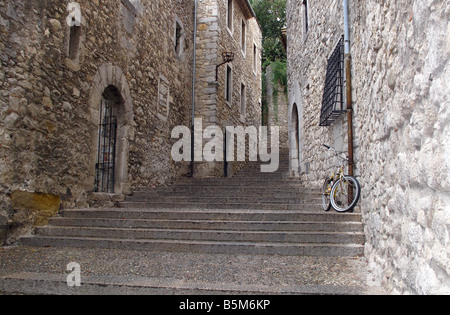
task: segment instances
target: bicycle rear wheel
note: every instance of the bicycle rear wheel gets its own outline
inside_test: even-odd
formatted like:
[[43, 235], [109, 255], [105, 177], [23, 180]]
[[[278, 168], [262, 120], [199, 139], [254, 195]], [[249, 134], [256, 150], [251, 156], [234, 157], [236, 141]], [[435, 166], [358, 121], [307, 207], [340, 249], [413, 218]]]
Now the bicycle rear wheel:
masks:
[[359, 200], [361, 192], [361, 188], [360, 184], [354, 177], [350, 176], [344, 176], [335, 183], [331, 191], [330, 201], [332, 206], [336, 211], [340, 212], [344, 212], [352, 210], [357, 204]]
[[329, 211], [331, 208], [332, 207], [330, 198], [331, 190], [331, 189], [333, 185], [332, 180], [329, 178], [327, 178], [324, 183], [322, 191], [322, 202], [323, 208], [325, 211]]

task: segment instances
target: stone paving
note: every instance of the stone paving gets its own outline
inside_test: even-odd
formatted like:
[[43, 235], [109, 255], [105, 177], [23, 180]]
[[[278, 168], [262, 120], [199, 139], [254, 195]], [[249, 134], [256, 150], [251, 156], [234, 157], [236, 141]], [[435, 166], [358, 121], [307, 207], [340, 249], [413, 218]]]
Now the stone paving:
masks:
[[[118, 282], [124, 279], [148, 279], [164, 281], [165, 285], [182, 294], [186, 285], [203, 285], [203, 294], [208, 294], [217, 290], [221, 293], [229, 291], [240, 294], [255, 288], [269, 294], [277, 294], [282, 292], [288, 294], [384, 294], [373, 282], [364, 258], [273, 256], [259, 255], [201, 254], [95, 249], [63, 248], [40, 248], [16, 246], [0, 249], [0, 278], [22, 274], [40, 274], [43, 278], [58, 275], [63, 279], [67, 274], [67, 265], [72, 262], [80, 263], [82, 279], [107, 279]], [[36, 284], [24, 282], [19, 285], [22, 293], [27, 285], [31, 286]], [[5, 291], [1, 284], [4, 280], [0, 279], [0, 291]], [[36, 291], [36, 293], [45, 294], [45, 292]]]
[[[233, 246], [220, 251], [213, 251], [214, 246], [196, 245], [200, 250], [170, 246], [171, 250], [145, 250], [131, 245], [136, 235], [144, 227], [136, 224], [149, 224], [150, 220], [174, 220], [189, 214], [196, 223], [199, 219], [206, 220], [203, 226], [194, 228], [209, 229], [212, 223], [206, 219], [222, 220], [243, 220], [248, 225], [235, 235], [246, 235], [247, 229], [255, 230], [262, 220], [281, 220], [276, 216], [282, 216], [287, 223], [293, 220], [319, 221], [328, 220], [347, 220], [351, 217], [327, 213], [310, 209], [305, 201], [309, 195], [301, 194], [295, 188], [287, 189], [294, 184], [284, 180], [284, 169], [272, 175], [271, 192], [239, 183], [252, 180], [262, 187], [268, 179], [250, 165], [234, 178], [235, 185], [222, 190], [223, 182], [216, 180], [204, 185], [200, 183], [187, 182], [159, 192], [135, 192], [131, 204], [143, 203], [144, 209], [123, 208], [118, 209], [64, 212], [62, 218], [56, 218], [53, 222], [76, 215], [81, 217], [72, 225], [81, 233], [83, 225], [75, 224], [80, 220], [94, 221], [98, 218], [112, 217], [111, 222], [122, 221], [130, 225], [126, 235], [118, 234], [121, 229], [99, 227], [94, 229], [101, 234], [80, 234], [74, 243], [70, 235], [55, 242], [46, 243], [41, 228], [35, 235], [22, 239], [24, 245], [0, 248], [0, 292], [28, 294], [235, 294], [384, 294], [370, 273], [366, 262], [361, 253], [346, 255], [338, 251], [332, 255], [330, 251], [320, 249], [334, 246], [330, 244], [321, 244], [309, 254], [300, 255], [292, 251], [267, 251], [263, 240], [253, 243], [248, 238], [242, 245], [248, 246], [249, 250], [234, 250]], [[67, 265], [73, 262], [79, 264], [81, 271], [81, 287], [72, 291], [67, 284]], [[190, 205], [183, 199], [186, 195], [200, 200], [191, 201], [195, 207], [205, 203], [201, 210], [179, 210]], [[223, 237], [233, 233], [223, 230], [207, 232], [209, 236]], [[331, 241], [356, 242], [337, 235], [354, 232], [339, 231]], [[172, 210], [165, 209], [171, 199], [178, 201]], [[269, 240], [285, 246], [288, 238]], [[283, 227], [277, 233], [286, 236], [292, 234]], [[322, 225], [314, 226], [314, 233], [321, 234]], [[180, 238], [171, 240], [173, 244], [187, 242]], [[227, 201], [214, 201], [207, 199], [222, 197]], [[230, 198], [234, 200], [233, 209], [228, 209]], [[325, 241], [312, 239], [306, 242], [320, 243]], [[85, 241], [91, 242], [86, 246], [75, 246]], [[363, 249], [362, 240], [356, 240], [358, 246]], [[295, 208], [281, 210], [285, 204]], [[214, 208], [214, 202], [218, 202], [219, 211]], [[163, 204], [152, 205], [153, 199]], [[259, 210], [268, 205], [272, 210]], [[189, 230], [190, 238], [196, 233]], [[274, 204], [278, 197], [280, 204]], [[312, 245], [304, 243], [305, 248]], [[310, 233], [302, 230], [296, 232]], [[238, 221], [232, 224], [242, 224]], [[288, 203], [295, 199], [295, 203]]]

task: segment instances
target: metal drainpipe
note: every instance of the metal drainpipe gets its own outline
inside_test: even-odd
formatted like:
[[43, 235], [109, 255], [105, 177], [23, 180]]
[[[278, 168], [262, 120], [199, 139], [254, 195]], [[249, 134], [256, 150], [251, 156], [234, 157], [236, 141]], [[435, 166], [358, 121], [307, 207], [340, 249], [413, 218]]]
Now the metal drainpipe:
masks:
[[348, 0], [343, 0], [344, 12], [344, 25], [345, 33], [344, 31], [345, 59], [346, 85], [346, 99], [347, 107], [348, 129], [348, 144], [349, 166], [348, 175], [354, 176], [354, 158], [353, 135], [353, 111], [352, 88], [351, 59], [350, 44], [350, 32], [349, 19]]
[[197, 22], [198, 4], [198, 0], [195, 0], [194, 26], [194, 34], [193, 63], [193, 71], [192, 94], [192, 115], [191, 120], [192, 118], [191, 129], [191, 149], [190, 176], [194, 178], [194, 145], [195, 135], [195, 121], [196, 95], [195, 91], [196, 79], [196, 49], [197, 27]]

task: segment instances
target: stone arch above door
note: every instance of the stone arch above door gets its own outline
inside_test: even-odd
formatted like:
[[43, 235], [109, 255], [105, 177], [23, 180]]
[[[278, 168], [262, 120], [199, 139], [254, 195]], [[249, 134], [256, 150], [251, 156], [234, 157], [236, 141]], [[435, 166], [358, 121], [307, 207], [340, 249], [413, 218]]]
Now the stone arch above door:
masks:
[[291, 175], [295, 177], [299, 177], [300, 155], [299, 149], [300, 147], [300, 137], [299, 112], [298, 107], [296, 103], [294, 103], [290, 112], [290, 117], [289, 124], [290, 122], [289, 134], [290, 156], [290, 167]]
[[297, 81], [293, 87], [290, 91], [289, 96], [290, 103], [288, 111], [288, 122], [289, 136], [290, 158], [289, 166], [290, 168], [290, 175], [294, 177], [300, 177], [302, 159], [303, 141], [303, 136], [302, 132], [303, 124], [303, 117], [302, 98], [300, 90], [300, 86]]
[[95, 168], [98, 152], [98, 141], [100, 117], [100, 106], [104, 92], [107, 88], [112, 86], [119, 92], [122, 99], [120, 112], [121, 118], [119, 121], [117, 137], [116, 164], [115, 194], [120, 194], [127, 195], [131, 193], [131, 185], [129, 178], [128, 166], [130, 141], [134, 140], [134, 116], [132, 100], [128, 83], [122, 70], [118, 67], [110, 63], [101, 66], [97, 71], [93, 79], [89, 103], [90, 107], [89, 120], [91, 127], [92, 135], [91, 140], [92, 146], [91, 161], [89, 175], [89, 183], [91, 183], [88, 188], [89, 192], [94, 190], [95, 175]]

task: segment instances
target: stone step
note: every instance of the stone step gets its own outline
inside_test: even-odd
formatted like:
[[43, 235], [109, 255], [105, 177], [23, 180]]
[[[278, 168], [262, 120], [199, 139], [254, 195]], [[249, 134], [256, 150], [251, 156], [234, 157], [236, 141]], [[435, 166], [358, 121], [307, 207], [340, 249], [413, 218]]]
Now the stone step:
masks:
[[113, 209], [91, 209], [63, 210], [60, 217], [50, 219], [49, 226], [37, 228], [36, 235], [22, 238], [22, 244], [30, 246], [72, 247], [101, 248], [187, 252], [198, 253], [288, 255], [311, 256], [362, 256], [364, 248], [364, 236], [361, 214], [328, 212], [322, 211], [320, 191], [304, 187], [300, 181], [286, 179], [287, 165], [276, 173], [262, 174], [258, 168], [260, 164], [250, 164], [234, 177], [201, 179], [184, 178], [172, 186], [165, 188], [140, 188]]
[[210, 241], [159, 240], [149, 240], [94, 238], [60, 237], [52, 237], [36, 235], [22, 238], [21, 243], [26, 246], [65, 247], [119, 249], [153, 251], [201, 253], [218, 254], [238, 254], [251, 255], [310, 256], [347, 257], [354, 257], [363, 256], [364, 252], [364, 246], [357, 244], [329, 244], [323, 243], [319, 244], [273, 243], [266, 242]]
[[[183, 183], [178, 183], [171, 187], [167, 189], [173, 189], [176, 190], [182, 188], [200, 189], [205, 188], [222, 188], [225, 190], [234, 190], [253, 191], [260, 192], [265, 190], [270, 191], [298, 191], [302, 192], [305, 191], [303, 185], [299, 183], [295, 182], [284, 182], [264, 181], [246, 182], [245, 180], [235, 179], [232, 181], [228, 180], [223, 183], [218, 182], [214, 181], [187, 181]], [[161, 188], [153, 188], [157, 190], [165, 189], [167, 188]], [[140, 189], [136, 191], [143, 191]]]
[[[381, 289], [356, 286], [312, 285], [252, 285], [233, 283], [214, 283], [189, 281], [167, 278], [146, 278], [142, 277], [117, 275], [111, 276], [83, 276], [81, 287], [68, 287], [67, 282], [67, 275], [61, 274], [37, 273], [23, 272], [0, 277], [0, 293], [11, 294], [54, 295], [167, 295], [232, 295], [236, 296], [247, 295], [365, 295], [386, 294]], [[171, 308], [176, 312], [179, 308], [179, 304]], [[223, 304], [219, 306], [215, 305], [214, 309], [223, 309]]]
[[309, 212], [317, 211], [322, 207], [321, 203], [297, 205], [299, 204], [271, 203], [198, 203], [200, 202], [194, 203], [161, 202], [155, 201], [150, 203], [146, 202], [130, 202], [126, 201], [119, 204], [120, 208], [154, 209], [161, 209], [237, 209], [260, 210], [295, 210]]
[[274, 172], [270, 172], [266, 173], [267, 172], [261, 172], [261, 165], [249, 165], [251, 166], [247, 166], [237, 172], [236, 174], [238, 174], [250, 172], [261, 175], [280, 174], [282, 174], [288, 172], [289, 172], [289, 167], [288, 165], [284, 166], [285, 165], [280, 165], [278, 169]]
[[49, 221], [50, 226], [91, 227], [98, 227], [130, 229], [174, 229], [197, 230], [211, 230], [234, 231], [261, 231], [296, 232], [300, 231], [304, 232], [308, 231], [321, 232], [363, 232], [362, 224], [358, 222], [323, 222], [311, 221], [313, 222], [301, 221], [294, 222], [290, 221], [245, 221], [241, 220], [237, 221], [211, 220], [194, 220], [190, 219], [182, 220], [173, 220], [161, 219], [157, 220], [127, 219], [87, 218], [53, 218]]
[[282, 177], [270, 178], [269, 179], [258, 176], [253, 177], [246, 177], [242, 178], [236, 177], [224, 178], [220, 179], [214, 178], [192, 179], [188, 178], [184, 178], [178, 181], [175, 185], [176, 186], [190, 185], [195, 186], [209, 185], [222, 186], [248, 186], [246, 187], [255, 186], [266, 187], [275, 186], [284, 187], [282, 186], [300, 188], [305, 187], [300, 181], [296, 181], [288, 180]]
[[231, 196], [214, 196], [206, 195], [204, 196], [191, 196], [187, 197], [181, 196], [146, 196], [136, 197], [138, 196], [127, 197], [126, 201], [133, 202], [162, 203], [160, 202], [169, 203], [175, 203], [192, 204], [205, 203], [209, 204], [220, 203], [228, 203], [237, 204], [242, 203], [246, 204], [253, 203], [262, 204], [260, 203], [283, 204], [296, 204], [300, 206], [306, 204], [320, 204], [323, 200], [320, 198], [307, 198], [281, 197], [274, 197], [268, 198], [264, 196], [247, 196], [243, 197]]
[[239, 173], [249, 171], [254, 171], [255, 173], [264, 174], [283, 173], [290, 171], [289, 170], [289, 164], [281, 164], [281, 162], [277, 170], [271, 173], [265, 173], [261, 172], [262, 168], [260, 167], [264, 164], [248, 164], [243, 168], [237, 172], [235, 173]]
[[145, 187], [140, 187], [134, 191], [143, 191], [153, 189], [170, 189], [180, 187], [199, 187], [211, 185], [217, 186], [221, 186], [225, 188], [231, 188], [244, 187], [247, 189], [267, 189], [268, 187], [272, 187], [275, 189], [297, 189], [305, 192], [311, 190], [319, 191], [316, 189], [310, 189], [304, 186], [302, 182], [296, 179], [292, 179], [268, 180], [258, 179], [247, 182], [245, 179], [232, 177], [234, 178], [226, 178], [218, 180], [206, 178], [199, 180], [192, 179], [188, 178], [184, 178], [178, 181], [172, 185], [167, 187], [157, 187], [153, 188]]
[[271, 189], [255, 187], [247, 187], [244, 189], [236, 189], [236, 186], [213, 186], [209, 185], [195, 186], [187, 186], [174, 186], [166, 188], [154, 188], [135, 191], [131, 196], [143, 196], [150, 195], [159, 196], [170, 195], [184, 197], [192, 195], [190, 194], [216, 196], [256, 196], [279, 197], [293, 196], [294, 197], [302, 197], [306, 198], [312, 196], [317, 198], [323, 196], [319, 191], [307, 192], [301, 188], [289, 187], [282, 188], [280, 187], [271, 187]]
[[221, 198], [227, 197], [246, 198], [263, 198], [270, 199], [295, 198], [304, 200], [319, 199], [323, 198], [321, 194], [310, 194], [310, 195], [295, 191], [281, 191], [277, 193], [270, 191], [256, 191], [250, 192], [246, 190], [242, 190], [238, 191], [234, 190], [225, 190], [218, 188], [205, 187], [200, 189], [182, 189], [174, 191], [172, 190], [157, 190], [141, 191], [133, 193], [131, 196], [127, 196], [127, 200], [131, 200], [134, 198], [151, 198], [170, 197], [176, 199], [186, 199], [190, 197], [203, 198], [210, 198], [214, 196]]
[[87, 219], [94, 218], [127, 219], [153, 220], [162, 219], [168, 220], [173, 219], [211, 220], [235, 221], [239, 220], [248, 221], [302, 221], [313, 222], [317, 221], [322, 222], [361, 222], [361, 214], [349, 213], [342, 214], [331, 212], [309, 212], [288, 211], [236, 210], [229, 209], [227, 210], [191, 210], [171, 209], [167, 210], [159, 209], [152, 210], [148, 209], [122, 209], [113, 208], [109, 209], [90, 209], [62, 210], [61, 215], [65, 218], [82, 218]]
[[361, 232], [286, 232], [264, 231], [200, 230], [172, 229], [124, 229], [120, 228], [76, 227], [62, 227], [52, 226], [38, 228], [36, 233], [40, 236], [63, 237], [101, 238], [116, 239], [128, 239], [139, 240], [143, 239], [154, 240], [173, 240], [196, 241], [224, 241], [247, 242], [292, 243], [297, 243], [310, 244], [314, 243], [343, 244], [364, 244], [364, 234]]

